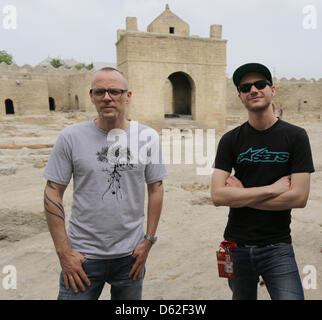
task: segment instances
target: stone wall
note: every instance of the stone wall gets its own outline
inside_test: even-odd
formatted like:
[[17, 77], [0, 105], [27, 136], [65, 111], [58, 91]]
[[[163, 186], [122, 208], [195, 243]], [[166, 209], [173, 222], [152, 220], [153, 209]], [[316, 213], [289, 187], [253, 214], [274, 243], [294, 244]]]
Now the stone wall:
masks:
[[72, 110], [87, 111], [91, 111], [96, 109], [92, 104], [92, 103], [89, 97], [90, 84], [93, 72], [85, 72], [80, 76], [77, 74], [69, 76], [69, 84], [70, 82], [69, 89], [69, 106]]
[[16, 65], [7, 65], [1, 62], [0, 67], [0, 116], [6, 115], [5, 101], [9, 99], [13, 102], [14, 108], [14, 113], [20, 115], [31, 113], [41, 113], [50, 112], [49, 107], [49, 98], [53, 99], [56, 111], [62, 111], [77, 110], [84, 111], [91, 110], [91, 102], [88, 94], [90, 87], [90, 80], [93, 72], [85, 70], [79, 71], [76, 69], [67, 69], [63, 67], [56, 69], [52, 67], [33, 67], [26, 65], [20, 67]]
[[48, 87], [47, 82], [39, 79], [29, 80], [0, 79], [0, 115], [5, 115], [6, 113], [5, 101], [9, 99], [13, 102], [14, 114], [18, 114], [41, 113], [47, 111], [46, 107], [48, 104]]
[[[231, 79], [225, 79], [225, 65], [214, 67], [204, 61], [199, 57], [199, 63], [188, 63], [194, 47], [197, 48], [192, 40], [186, 57], [181, 53], [182, 62], [157, 62], [153, 51], [148, 52], [153, 56], [149, 59], [148, 53], [141, 49], [135, 57], [133, 52], [134, 48], [123, 43], [130, 38], [127, 33], [123, 40], [118, 43], [120, 50], [118, 57], [122, 62], [119, 67], [129, 78], [129, 85], [133, 92], [133, 99], [129, 109], [129, 117], [141, 121], [159, 121], [164, 120], [164, 114], [173, 113], [172, 96], [172, 86], [168, 77], [175, 72], [180, 71], [184, 73], [190, 81], [192, 89], [192, 118], [199, 122], [201, 126], [218, 128], [225, 126], [225, 118], [231, 119], [236, 118], [247, 119], [247, 113], [237, 96], [237, 91]], [[22, 67], [1, 63], [0, 68], [0, 117], [6, 115], [5, 104], [6, 99], [12, 100], [15, 114], [19, 115], [40, 114], [45, 114], [49, 112], [49, 96], [55, 100], [56, 111], [67, 111], [71, 110], [88, 111], [95, 111], [89, 97], [90, 82], [93, 72], [72, 70], [39, 67], [33, 68], [27, 65]], [[277, 116], [281, 105], [283, 108], [283, 119], [313, 121], [322, 119], [322, 80], [290, 79], [273, 79], [276, 87], [276, 94], [274, 101]], [[209, 45], [209, 50], [213, 50], [218, 56], [226, 54], [218, 42], [214, 44], [207, 40], [203, 41]], [[149, 46], [149, 42], [143, 42], [150, 37], [140, 33], [140, 37], [130, 40], [133, 46], [140, 42], [143, 47]], [[131, 51], [132, 59], [126, 60], [127, 50]], [[175, 43], [174, 38], [162, 40]]]

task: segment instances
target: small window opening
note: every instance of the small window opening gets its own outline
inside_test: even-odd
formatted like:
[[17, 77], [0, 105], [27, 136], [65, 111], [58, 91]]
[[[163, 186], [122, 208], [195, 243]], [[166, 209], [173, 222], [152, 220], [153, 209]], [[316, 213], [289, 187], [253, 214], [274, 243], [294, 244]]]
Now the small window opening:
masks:
[[51, 111], [55, 111], [55, 102], [54, 98], [50, 97], [49, 98], [49, 110]]
[[12, 100], [11, 99], [7, 99], [5, 100], [6, 114], [15, 114], [14, 109], [14, 105]]
[[174, 27], [170, 27], [169, 29], [169, 33], [172, 34], [174, 34]]

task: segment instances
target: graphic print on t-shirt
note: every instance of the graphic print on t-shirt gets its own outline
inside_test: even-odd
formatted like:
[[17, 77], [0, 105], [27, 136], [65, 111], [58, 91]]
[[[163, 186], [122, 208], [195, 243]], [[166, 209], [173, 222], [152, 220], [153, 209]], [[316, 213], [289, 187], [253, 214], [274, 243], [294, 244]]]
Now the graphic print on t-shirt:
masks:
[[105, 168], [101, 171], [107, 175], [107, 188], [102, 196], [102, 201], [106, 193], [110, 192], [115, 196], [117, 200], [122, 199], [122, 195], [121, 180], [122, 176], [120, 172], [134, 169], [135, 165], [130, 162], [132, 158], [131, 151], [127, 148], [123, 148], [119, 145], [108, 147], [102, 147], [102, 149], [96, 153], [98, 162], [102, 162], [107, 164]]
[[251, 147], [246, 151], [244, 152], [239, 154], [237, 158], [237, 163], [242, 163], [243, 161], [256, 162], [276, 162], [283, 163], [288, 162], [290, 156], [290, 152], [276, 152], [270, 151], [266, 148], [254, 149]]

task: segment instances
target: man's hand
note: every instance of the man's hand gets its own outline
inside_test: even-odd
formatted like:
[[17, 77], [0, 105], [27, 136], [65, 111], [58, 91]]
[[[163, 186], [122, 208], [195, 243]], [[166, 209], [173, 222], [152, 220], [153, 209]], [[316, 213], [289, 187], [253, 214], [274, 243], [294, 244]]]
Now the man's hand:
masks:
[[85, 261], [85, 257], [77, 251], [70, 249], [72, 250], [59, 254], [60, 263], [62, 268], [63, 276], [66, 289], [68, 290], [71, 285], [73, 292], [77, 293], [79, 287], [82, 291], [86, 291], [84, 283], [88, 286], [90, 285], [90, 281], [87, 276], [82, 267], [82, 263]]
[[234, 176], [229, 176], [226, 181], [226, 186], [233, 187], [245, 188], [244, 187], [242, 183], [239, 179]]
[[291, 177], [289, 176], [284, 176], [271, 185], [273, 193], [277, 195], [279, 195], [285, 192], [290, 190], [291, 184]]
[[133, 266], [129, 274], [129, 278], [132, 278], [133, 275], [133, 280], [135, 280], [140, 276], [143, 271], [148, 255], [149, 252], [152, 246], [152, 244], [149, 240], [145, 240], [138, 244], [133, 253], [133, 257], [137, 259]]

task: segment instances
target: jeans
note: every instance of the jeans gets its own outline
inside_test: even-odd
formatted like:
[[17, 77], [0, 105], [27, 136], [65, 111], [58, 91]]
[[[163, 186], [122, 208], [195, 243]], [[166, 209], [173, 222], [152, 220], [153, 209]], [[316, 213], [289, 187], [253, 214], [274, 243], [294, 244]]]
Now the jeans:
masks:
[[264, 281], [269, 294], [272, 300], [304, 300], [303, 290], [296, 262], [292, 245], [285, 243], [278, 243], [273, 245], [269, 245], [264, 247], [245, 247], [239, 246], [231, 250], [232, 253], [235, 278], [227, 280], [233, 293], [232, 300], [257, 300], [257, 287], [260, 275]]
[[128, 276], [132, 267], [135, 262], [135, 258], [131, 255], [126, 257], [110, 260], [86, 259], [82, 264], [84, 271], [91, 282], [90, 286], [84, 285], [86, 290], [84, 292], [80, 290], [76, 293], [74, 293], [71, 287], [67, 290], [64, 283], [62, 271], [60, 275], [60, 288], [58, 298], [58, 300], [97, 300], [101, 293], [106, 282], [111, 285], [111, 300], [142, 300], [142, 292], [143, 280], [145, 273], [145, 267], [139, 278], [135, 280], [129, 278]]

